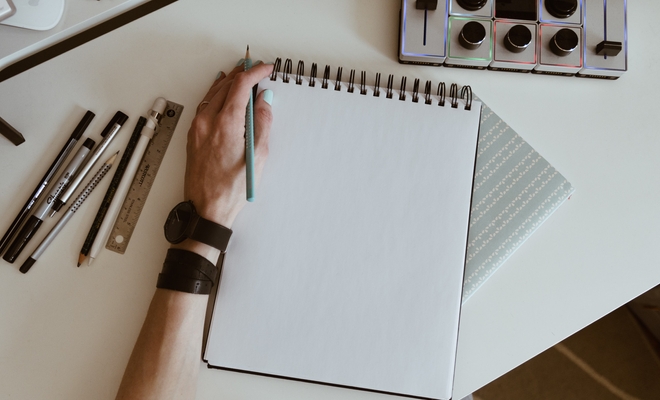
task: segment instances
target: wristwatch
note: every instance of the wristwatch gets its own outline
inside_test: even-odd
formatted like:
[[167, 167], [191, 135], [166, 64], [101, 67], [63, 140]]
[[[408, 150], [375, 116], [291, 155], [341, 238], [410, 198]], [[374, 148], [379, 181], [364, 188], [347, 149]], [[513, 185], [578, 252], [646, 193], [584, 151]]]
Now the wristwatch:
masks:
[[188, 238], [208, 245], [219, 250], [224, 254], [226, 252], [229, 241], [232, 234], [232, 230], [221, 225], [205, 219], [198, 215], [192, 201], [186, 201], [178, 204], [171, 211], [164, 226], [164, 231], [166, 239], [173, 244], [180, 243]]

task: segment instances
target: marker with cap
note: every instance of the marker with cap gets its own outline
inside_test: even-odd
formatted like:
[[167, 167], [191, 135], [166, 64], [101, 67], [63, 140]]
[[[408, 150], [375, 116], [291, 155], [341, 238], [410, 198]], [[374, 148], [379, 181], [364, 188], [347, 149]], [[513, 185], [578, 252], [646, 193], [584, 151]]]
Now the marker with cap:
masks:
[[52, 178], [71, 152], [95, 115], [92, 111], [87, 111], [47, 171], [15, 219], [12, 223], [7, 231], [0, 241], [0, 254], [4, 251], [9, 244], [12, 237], [18, 230], [29, 214], [31, 209], [35, 206], [39, 198], [46, 188]]
[[41, 203], [30, 217], [12, 243], [9, 247], [3, 258], [10, 263], [13, 263], [27, 244], [35, 234], [48, 214], [53, 203], [68, 184], [75, 176], [79, 168], [95, 144], [94, 140], [87, 138], [69, 163], [60, 177], [57, 184], [54, 186], [49, 194]]

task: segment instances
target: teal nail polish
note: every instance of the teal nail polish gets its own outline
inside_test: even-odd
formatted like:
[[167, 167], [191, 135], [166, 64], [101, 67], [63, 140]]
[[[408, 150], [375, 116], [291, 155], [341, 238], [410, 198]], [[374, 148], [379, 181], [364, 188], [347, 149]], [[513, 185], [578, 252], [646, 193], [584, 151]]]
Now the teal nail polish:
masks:
[[245, 60], [243, 59], [245, 58], [241, 58], [237, 64], [236, 65], [237, 67], [243, 64]]
[[274, 93], [269, 89], [265, 89], [267, 90], [264, 90], [263, 98], [265, 102], [272, 106], [273, 97]]
[[218, 72], [218, 73], [215, 79], [216, 79], [216, 80], [220, 78], [220, 77], [223, 73], [223, 71], [222, 71]]
[[255, 66], [261, 64], [262, 62], [261, 60], [257, 60], [254, 64], [253, 66]]

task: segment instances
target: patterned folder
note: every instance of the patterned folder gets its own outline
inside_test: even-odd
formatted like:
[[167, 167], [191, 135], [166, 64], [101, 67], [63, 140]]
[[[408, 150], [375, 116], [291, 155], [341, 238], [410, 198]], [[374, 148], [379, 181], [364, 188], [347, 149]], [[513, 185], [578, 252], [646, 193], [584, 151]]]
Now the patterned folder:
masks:
[[570, 183], [484, 103], [482, 111], [469, 231], [463, 297], [464, 303], [575, 190]]

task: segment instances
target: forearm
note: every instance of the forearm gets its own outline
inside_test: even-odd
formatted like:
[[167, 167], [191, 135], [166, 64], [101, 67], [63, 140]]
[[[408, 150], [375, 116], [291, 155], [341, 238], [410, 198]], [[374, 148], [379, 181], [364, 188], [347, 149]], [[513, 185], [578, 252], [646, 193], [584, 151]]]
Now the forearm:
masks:
[[[201, 352], [203, 329], [208, 295], [193, 294], [164, 289], [156, 289], [145, 320], [126, 369], [116, 399], [193, 399], [195, 395]], [[193, 251], [214, 262], [217, 261], [217, 250], [194, 242], [187, 241], [175, 247]]]
[[[184, 196], [187, 201], [178, 205], [169, 216], [166, 225], [166, 237], [174, 244], [183, 236], [199, 240], [186, 240], [172, 247], [196, 253], [216, 265], [220, 253], [225, 251], [233, 220], [246, 202], [245, 181], [245, 110], [253, 87], [272, 72], [273, 65], [260, 64], [245, 72], [241, 64], [227, 75], [221, 72], [198, 108], [188, 135]], [[158, 282], [159, 287], [172, 289], [157, 289], [125, 372], [116, 399], [194, 399], [200, 362], [203, 329], [208, 295], [195, 293], [208, 293], [213, 289], [208, 282], [216, 280], [217, 271], [194, 255], [179, 251], [170, 251]], [[268, 138], [272, 117], [271, 113], [272, 91], [267, 97], [264, 91], [258, 96], [254, 104], [255, 149], [257, 181], [263, 167], [268, 151]], [[195, 237], [196, 227], [191, 232], [181, 231], [186, 215], [196, 214], [208, 222], [222, 226], [206, 225], [207, 233], [213, 231], [213, 241], [205, 233]]]
[[116, 399], [194, 399], [200, 360], [204, 319], [208, 295], [199, 295], [163, 289], [157, 289], [152, 300], [148, 313], [125, 372]]

